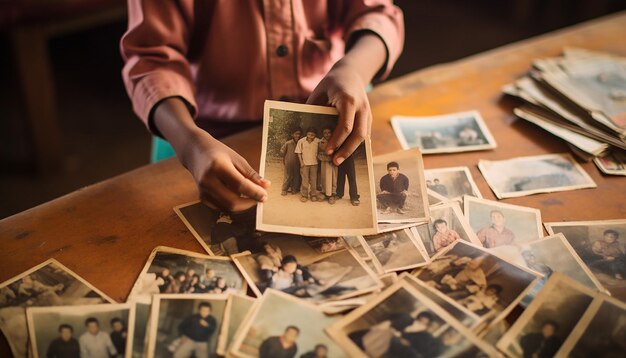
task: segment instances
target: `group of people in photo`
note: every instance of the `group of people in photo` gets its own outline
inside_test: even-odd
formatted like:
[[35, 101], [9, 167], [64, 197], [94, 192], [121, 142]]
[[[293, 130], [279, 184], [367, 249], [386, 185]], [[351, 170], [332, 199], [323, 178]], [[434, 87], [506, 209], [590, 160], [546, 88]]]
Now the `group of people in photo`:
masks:
[[218, 276], [213, 268], [205, 268], [201, 277], [194, 269], [190, 268], [185, 271], [178, 271], [173, 275], [168, 267], [163, 267], [160, 271], [156, 273], [156, 283], [159, 293], [211, 293], [215, 294], [226, 293], [230, 288], [225, 277]]
[[328, 144], [333, 132], [333, 128], [325, 126], [322, 130], [322, 136], [318, 138], [318, 129], [311, 127], [304, 132], [300, 128], [296, 128], [291, 131], [291, 138], [282, 144], [280, 151], [284, 166], [284, 177], [281, 189], [281, 195], [285, 196], [289, 194], [300, 194], [301, 202], [314, 201], [325, 201], [332, 205], [339, 199], [343, 198], [345, 189], [346, 177], [348, 181], [350, 202], [355, 206], [360, 205], [356, 176], [355, 162], [352, 156], [348, 157], [337, 167], [332, 160], [332, 156], [325, 154]]
[[406, 312], [393, 314], [390, 318], [368, 328], [350, 333], [348, 337], [363, 351], [370, 357], [388, 357], [427, 358], [441, 356], [448, 349], [462, 341], [462, 336], [453, 328], [442, 329], [444, 322], [428, 310], [424, 310], [413, 316]]
[[125, 356], [127, 337], [127, 330], [126, 325], [119, 317], [115, 317], [110, 320], [110, 332], [106, 332], [101, 329], [99, 320], [95, 317], [90, 317], [85, 320], [85, 331], [77, 340], [74, 336], [75, 332], [73, 326], [67, 323], [60, 324], [58, 327], [58, 337], [49, 343], [46, 353], [46, 358], [120, 358]]

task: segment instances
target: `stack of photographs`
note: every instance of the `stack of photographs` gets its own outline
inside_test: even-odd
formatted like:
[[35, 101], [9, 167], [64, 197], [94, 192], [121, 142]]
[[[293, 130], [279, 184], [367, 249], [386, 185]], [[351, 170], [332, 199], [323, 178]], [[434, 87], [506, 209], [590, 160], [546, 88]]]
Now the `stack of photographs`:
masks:
[[538, 126], [544, 130], [562, 139], [569, 144], [575, 154], [588, 161], [592, 160], [603, 173], [613, 175], [626, 175], [626, 76], [626, 58], [605, 53], [573, 48], [567, 48], [561, 57], [539, 59], [535, 61], [530, 74], [505, 87], [502, 92], [521, 99], [524, 103], [514, 110], [517, 116]]

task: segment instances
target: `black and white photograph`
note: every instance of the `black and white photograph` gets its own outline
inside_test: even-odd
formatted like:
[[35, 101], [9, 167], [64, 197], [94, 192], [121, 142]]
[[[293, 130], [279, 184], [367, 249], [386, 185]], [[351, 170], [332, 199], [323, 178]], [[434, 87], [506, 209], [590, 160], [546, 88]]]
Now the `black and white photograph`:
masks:
[[478, 166], [485, 179], [496, 196], [500, 199], [524, 196], [541, 193], [548, 193], [597, 187], [595, 183], [591, 178], [570, 154], [551, 154], [535, 156], [521, 157], [497, 161], [480, 160]]
[[99, 304], [104, 303], [114, 303], [115, 301], [63, 265], [55, 259], [50, 259], [0, 284], [0, 327], [15, 357], [23, 357], [27, 355], [28, 345], [28, 334], [25, 308], [30, 307], [66, 306]]
[[155, 358], [184, 358], [217, 357], [216, 351], [218, 338], [225, 311], [227, 294], [177, 295], [163, 294], [154, 296], [151, 311], [147, 356]]
[[498, 342], [497, 347], [510, 356], [522, 358], [531, 357], [551, 357], [555, 356], [580, 319], [589, 307], [595, 295], [594, 291], [582, 286], [562, 275], [555, 273], [547, 282], [545, 286], [517, 320]]
[[317, 302], [340, 299], [357, 296], [380, 288], [381, 284], [375, 273], [369, 269], [364, 261], [353, 250], [348, 249], [320, 254], [306, 241], [317, 238], [300, 237], [284, 234], [274, 234], [265, 236], [260, 248], [256, 251], [233, 255], [232, 258], [255, 294], [260, 297], [266, 289], [270, 288], [288, 293], [298, 297]]
[[563, 345], [562, 350], [558, 353], [564, 356], [575, 358], [600, 357], [622, 357], [626, 356], [626, 303], [605, 295], [598, 295], [591, 306], [575, 328], [573, 332]]
[[541, 276], [526, 268], [514, 265], [480, 247], [462, 241], [458, 241], [433, 259], [432, 263], [416, 271], [414, 275], [419, 279], [454, 301], [458, 306], [470, 311], [483, 318], [503, 315], [523, 298], [525, 294]]
[[160, 246], [153, 250], [142, 272], [135, 283], [129, 297], [138, 302], [149, 303], [153, 294], [202, 294], [245, 293], [247, 288], [246, 282], [231, 259], [227, 257], [220, 257], [204, 255], [189, 251]]
[[486, 248], [492, 249], [496, 252], [510, 248], [515, 249], [516, 246], [543, 237], [543, 229], [541, 223], [541, 213], [538, 209], [509, 204], [466, 196], [464, 199], [464, 214], [482, 245]]
[[266, 291], [253, 308], [237, 332], [232, 345], [231, 352], [238, 357], [256, 357], [263, 358], [286, 357], [347, 357], [343, 350], [323, 330], [329, 325], [337, 320], [336, 316], [325, 315], [317, 306], [279, 291], [271, 290]]
[[596, 277], [602, 285], [606, 289], [615, 297], [626, 302], [626, 220], [620, 220], [583, 221], [575, 222], [552, 222], [544, 224], [550, 234], [562, 233], [578, 255]]
[[55, 307], [33, 307], [27, 309], [27, 315], [29, 335], [34, 358], [43, 357], [51, 358], [57, 357], [122, 358], [132, 358], [132, 343], [134, 324], [134, 304], [100, 304], [98, 305], [90, 305]]
[[463, 356], [472, 357], [491, 356], [495, 353], [459, 323], [449, 316], [445, 311], [404, 281], [399, 281], [379, 295], [372, 301], [354, 310], [329, 327], [326, 331], [352, 356], [389, 357], [448, 357]]
[[482, 198], [482, 196], [472, 176], [468, 167], [449, 167], [447, 168], [427, 169], [424, 171], [427, 188], [447, 199], [459, 201], [466, 195]]
[[256, 226], [257, 230], [312, 236], [365, 235], [376, 233], [376, 206], [370, 142], [367, 138], [353, 154], [346, 158], [337, 166], [333, 163], [332, 157], [326, 154], [326, 147], [338, 122], [338, 114], [334, 108], [273, 101], [265, 101], [261, 157], [259, 174], [274, 183], [268, 190], [267, 201], [258, 204]]
[[431, 207], [431, 217], [429, 223], [415, 226], [414, 230], [417, 234], [422, 242], [428, 254], [431, 258], [443, 249], [459, 240], [470, 242], [479, 245], [481, 244], [462, 212], [457, 202], [453, 202]]
[[373, 157], [373, 163], [374, 175], [376, 186], [377, 217], [379, 222], [393, 223], [416, 222], [424, 222], [428, 220], [428, 197], [426, 191], [422, 155], [418, 149], [411, 149]]
[[399, 277], [398, 280], [402, 280], [408, 283], [412, 287], [444, 310], [453, 318], [469, 329], [473, 329], [480, 323], [480, 319], [477, 315], [470, 311], [459, 308], [452, 300], [434, 290], [434, 289], [407, 272], [403, 272]]
[[217, 354], [221, 356], [226, 356], [230, 348], [236, 332], [243, 323], [246, 317], [252, 308], [257, 299], [246, 295], [238, 294], [230, 294], [227, 300], [223, 322], [218, 339]]
[[414, 268], [428, 264], [430, 259], [421, 241], [417, 239], [411, 229], [403, 229], [401, 230], [370, 236], [364, 236], [363, 239], [369, 251], [385, 273], [395, 272]]
[[255, 227], [256, 211], [252, 209], [236, 213], [219, 211], [208, 206], [199, 201], [176, 206], [174, 210], [179, 217], [209, 255], [222, 256], [227, 256], [248, 250], [250, 246], [253, 246], [257, 234]]
[[404, 149], [418, 148], [425, 154], [463, 152], [493, 149], [497, 147], [496, 141], [488, 129], [482, 117], [478, 111], [469, 111], [442, 115], [418, 117], [395, 116], [391, 118], [391, 124], [398, 139]]

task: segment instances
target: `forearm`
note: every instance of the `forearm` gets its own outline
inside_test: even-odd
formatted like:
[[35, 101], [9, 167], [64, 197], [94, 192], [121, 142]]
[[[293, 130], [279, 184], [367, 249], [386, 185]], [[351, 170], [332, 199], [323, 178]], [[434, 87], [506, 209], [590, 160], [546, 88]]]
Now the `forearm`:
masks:
[[360, 35], [353, 45], [341, 60], [336, 63], [335, 66], [348, 66], [355, 70], [365, 85], [369, 84], [377, 73], [385, 63], [387, 56], [387, 50], [381, 38], [374, 34], [366, 32]]
[[171, 144], [178, 156], [182, 164], [189, 168], [187, 164], [187, 144], [200, 136], [213, 138], [196, 125], [184, 102], [180, 98], [173, 97], [164, 100], [158, 104], [153, 115], [153, 120], [156, 127], [167, 141]]

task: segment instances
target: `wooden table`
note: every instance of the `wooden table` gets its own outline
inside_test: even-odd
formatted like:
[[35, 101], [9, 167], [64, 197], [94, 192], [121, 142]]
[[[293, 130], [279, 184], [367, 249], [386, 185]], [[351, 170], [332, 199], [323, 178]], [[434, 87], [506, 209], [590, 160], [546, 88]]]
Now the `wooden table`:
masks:
[[[158, 244], [202, 252], [202, 248], [172, 210], [174, 206], [195, 200], [197, 195], [192, 176], [174, 159], [144, 167], [79, 190], [57, 199], [0, 221], [0, 283], [53, 256], [120, 303], [124, 301], [152, 249]], [[458, 154], [430, 155], [425, 157], [426, 168], [468, 165], [481, 192], [487, 199], [496, 199], [476, 167], [479, 159], [502, 159], [520, 156], [569, 151], [564, 143], [531, 124], [515, 118], [511, 111], [517, 101], [501, 96], [501, 87], [527, 72], [534, 58], [559, 55], [565, 46], [577, 46], [626, 56], [626, 12], [503, 47], [455, 62], [428, 68], [376, 87], [370, 96], [374, 118], [372, 137], [374, 154], [381, 154], [400, 149], [388, 120], [393, 115], [431, 115], [476, 109], [481, 112], [499, 145], [496, 150]], [[582, 166], [598, 184], [598, 188], [509, 199], [504, 202], [540, 208], [544, 221], [592, 220], [626, 218], [626, 178], [603, 176], [593, 164], [587, 163]], [[258, 167], [261, 142], [260, 129], [254, 129], [225, 139], [225, 143], [244, 155], [253, 165]], [[8, 356], [6, 346], [0, 346], [0, 356]]]

